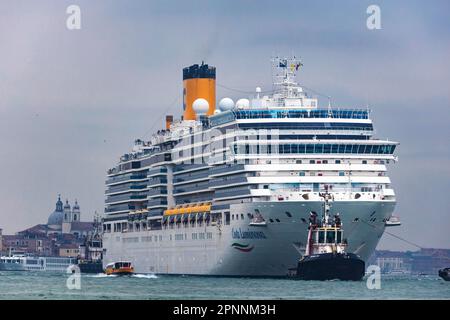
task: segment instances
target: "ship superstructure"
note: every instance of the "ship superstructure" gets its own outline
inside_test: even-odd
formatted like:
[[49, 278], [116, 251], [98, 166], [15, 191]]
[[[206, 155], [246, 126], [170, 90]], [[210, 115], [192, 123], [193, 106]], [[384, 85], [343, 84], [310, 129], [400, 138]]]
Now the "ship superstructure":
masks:
[[159, 131], [148, 141], [136, 140], [132, 152], [122, 156], [118, 165], [108, 171], [103, 229], [104, 263], [122, 260], [131, 261], [136, 272], [180, 274], [255, 276], [282, 276], [295, 265], [305, 249], [308, 229], [308, 220], [311, 212], [320, 212], [322, 204], [321, 194], [326, 186], [334, 201], [332, 214], [340, 211], [342, 221], [346, 226], [347, 250], [367, 259], [374, 250], [395, 207], [395, 195], [386, 172], [386, 165], [397, 160], [393, 154], [398, 142], [373, 138], [374, 130], [369, 110], [330, 107], [319, 108], [317, 99], [309, 96], [294, 79], [303, 64], [295, 58], [273, 58], [275, 91], [267, 95], [257, 87], [253, 98], [234, 100], [223, 97], [216, 110], [215, 91], [216, 69], [205, 64], [194, 65], [183, 70], [184, 92], [183, 119], [174, 121], [171, 115], [167, 116], [165, 129]]

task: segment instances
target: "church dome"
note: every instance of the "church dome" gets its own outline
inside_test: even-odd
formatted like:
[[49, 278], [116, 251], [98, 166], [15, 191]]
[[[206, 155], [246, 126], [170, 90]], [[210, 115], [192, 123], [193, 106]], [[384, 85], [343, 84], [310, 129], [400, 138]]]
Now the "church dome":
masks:
[[56, 207], [54, 211], [49, 216], [47, 224], [50, 225], [62, 225], [63, 219], [63, 204], [60, 198], [60, 196], [58, 196], [58, 200], [56, 203]]

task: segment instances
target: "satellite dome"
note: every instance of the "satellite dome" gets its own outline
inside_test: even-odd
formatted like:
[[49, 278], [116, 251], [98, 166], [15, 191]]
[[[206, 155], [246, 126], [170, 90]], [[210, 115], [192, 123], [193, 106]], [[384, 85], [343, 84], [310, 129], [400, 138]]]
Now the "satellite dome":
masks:
[[221, 99], [219, 103], [219, 108], [221, 111], [225, 111], [230, 110], [234, 108], [234, 101], [230, 98], [226, 98], [228, 97]]
[[239, 99], [236, 103], [236, 107], [240, 109], [249, 108], [250, 104], [250, 101], [247, 99]]
[[207, 113], [209, 109], [209, 104], [207, 100], [202, 98], [198, 98], [193, 102], [193, 106], [192, 104], [194, 110], [197, 115], [203, 115]]
[[257, 93], [261, 93], [262, 91], [260, 87], [256, 87], [256, 91]]

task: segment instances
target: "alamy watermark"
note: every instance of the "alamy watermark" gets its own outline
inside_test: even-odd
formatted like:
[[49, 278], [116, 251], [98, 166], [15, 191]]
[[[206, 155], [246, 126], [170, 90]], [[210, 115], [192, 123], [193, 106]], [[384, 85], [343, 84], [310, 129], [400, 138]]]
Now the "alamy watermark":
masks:
[[66, 287], [70, 290], [80, 290], [81, 288], [81, 275], [80, 268], [76, 265], [71, 265], [66, 269], [66, 273], [70, 274], [70, 275], [66, 281]]
[[377, 290], [381, 289], [381, 270], [379, 266], [375, 265], [370, 265], [367, 269], [367, 273], [369, 273], [369, 275], [366, 281], [366, 285], [369, 290], [377, 289]]
[[80, 30], [81, 28], [81, 10], [79, 6], [77, 5], [71, 5], [67, 7], [66, 12], [66, 13], [70, 15], [68, 16], [66, 22], [66, 26], [68, 30]]
[[370, 5], [369, 7], [368, 5], [366, 12], [369, 16], [366, 21], [366, 25], [369, 30], [377, 30], [381, 29], [381, 10], [379, 6], [377, 5]]

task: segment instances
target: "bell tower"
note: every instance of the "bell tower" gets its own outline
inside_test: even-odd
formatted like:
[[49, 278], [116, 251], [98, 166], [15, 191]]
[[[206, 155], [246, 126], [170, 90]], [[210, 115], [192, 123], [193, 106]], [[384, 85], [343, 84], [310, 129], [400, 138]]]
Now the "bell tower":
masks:
[[62, 233], [65, 234], [70, 233], [71, 229], [72, 218], [72, 214], [70, 205], [67, 199], [66, 198], [66, 202], [63, 208], [63, 214]]
[[72, 209], [72, 221], [75, 222], [79, 222], [81, 219], [80, 214], [81, 216], [80, 209], [80, 208], [78, 204], [77, 200], [75, 200], [75, 203]]

